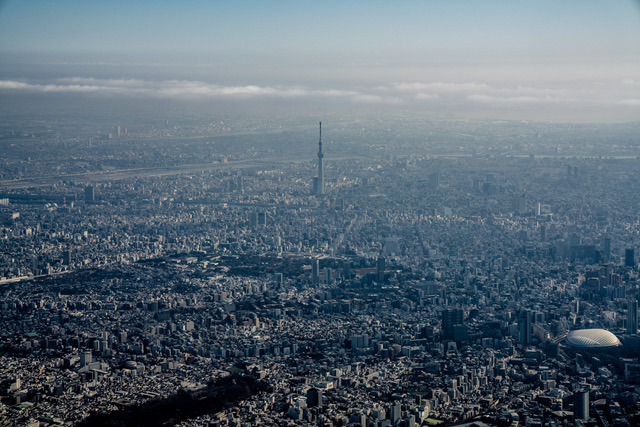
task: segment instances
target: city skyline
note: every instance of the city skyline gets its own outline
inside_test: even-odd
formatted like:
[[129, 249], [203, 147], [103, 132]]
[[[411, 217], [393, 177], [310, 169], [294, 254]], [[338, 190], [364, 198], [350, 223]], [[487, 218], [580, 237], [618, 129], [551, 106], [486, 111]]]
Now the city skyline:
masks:
[[0, 427], [22, 425], [235, 427], [248, 425], [404, 427], [443, 425], [511, 426], [640, 425], [640, 341], [638, 311], [640, 291], [640, 81], [640, 0], [615, 2], [469, 0], [277, 2], [168, 1], [0, 1], [0, 254]]
[[326, 177], [323, 197], [314, 192], [316, 123], [304, 125], [287, 118], [232, 123], [175, 117], [169, 121], [136, 117], [135, 128], [119, 125], [79, 126], [77, 120], [8, 120], [0, 134], [4, 146], [0, 182], [0, 261], [0, 349], [0, 425], [38, 425], [42, 420], [77, 425], [251, 425], [453, 425], [463, 422], [490, 425], [570, 425], [575, 420], [601, 419], [613, 425], [637, 425], [640, 375], [637, 302], [640, 279], [636, 250], [640, 243], [637, 123], [600, 125], [423, 121], [420, 117], [364, 118], [357, 116], [328, 121]]

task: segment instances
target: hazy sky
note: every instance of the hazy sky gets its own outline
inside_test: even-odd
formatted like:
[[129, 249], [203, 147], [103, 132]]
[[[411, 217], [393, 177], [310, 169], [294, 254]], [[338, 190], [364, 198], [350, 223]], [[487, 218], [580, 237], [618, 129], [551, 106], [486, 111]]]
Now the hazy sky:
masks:
[[404, 110], [455, 118], [508, 118], [562, 121], [624, 121], [640, 119], [640, 0], [493, 1], [489, 0], [395, 1], [150, 1], [0, 0], [0, 103], [13, 102], [22, 95], [65, 99], [89, 97], [97, 102], [103, 97], [145, 101], [170, 100], [217, 103], [242, 102], [267, 108], [272, 104], [297, 110], [316, 104], [331, 109]]

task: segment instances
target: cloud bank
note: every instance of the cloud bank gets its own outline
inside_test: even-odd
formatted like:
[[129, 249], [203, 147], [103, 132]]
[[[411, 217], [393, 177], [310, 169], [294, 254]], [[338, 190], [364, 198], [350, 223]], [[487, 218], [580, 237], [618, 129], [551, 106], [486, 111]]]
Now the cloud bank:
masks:
[[147, 99], [202, 100], [280, 100], [303, 101], [326, 100], [335, 102], [367, 105], [441, 108], [448, 111], [457, 108], [484, 110], [534, 109], [543, 110], [547, 108], [576, 109], [618, 109], [637, 112], [640, 106], [640, 84], [632, 78], [615, 81], [570, 87], [530, 87], [526, 86], [506, 87], [480, 82], [411, 82], [401, 81], [369, 86], [342, 88], [317, 88], [302, 86], [223, 85], [191, 80], [167, 80], [159, 81], [136, 79], [107, 79], [80, 77], [71, 77], [42, 82], [23, 80], [0, 80], [0, 93], [79, 94], [95, 96]]

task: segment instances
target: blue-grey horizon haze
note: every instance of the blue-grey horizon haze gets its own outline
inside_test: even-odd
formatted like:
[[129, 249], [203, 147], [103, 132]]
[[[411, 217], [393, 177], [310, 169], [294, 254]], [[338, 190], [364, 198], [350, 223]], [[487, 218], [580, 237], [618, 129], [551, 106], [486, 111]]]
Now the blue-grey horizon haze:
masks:
[[632, 0], [610, 2], [550, 1], [526, 2], [493, 1], [307, 2], [138, 1], [134, 2], [26, 1], [7, 0], [0, 4], [0, 112], [36, 99], [60, 99], [66, 105], [76, 99], [96, 101], [116, 99], [224, 105], [229, 103], [241, 109], [244, 102], [255, 110], [299, 111], [307, 106], [328, 110], [409, 111], [455, 119], [511, 119], [549, 121], [618, 122], [637, 120], [640, 116], [640, 2]]

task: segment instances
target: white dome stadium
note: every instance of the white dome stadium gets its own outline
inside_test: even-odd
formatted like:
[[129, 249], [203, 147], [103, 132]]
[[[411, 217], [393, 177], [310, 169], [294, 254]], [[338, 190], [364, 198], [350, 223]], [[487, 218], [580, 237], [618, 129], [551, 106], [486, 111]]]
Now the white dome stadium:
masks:
[[572, 347], [588, 349], [599, 349], [620, 346], [621, 344], [620, 340], [612, 333], [603, 329], [582, 329], [580, 330], [576, 330], [570, 331], [566, 338], [566, 342]]

